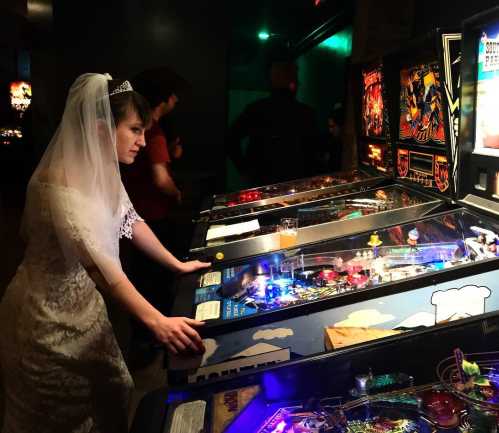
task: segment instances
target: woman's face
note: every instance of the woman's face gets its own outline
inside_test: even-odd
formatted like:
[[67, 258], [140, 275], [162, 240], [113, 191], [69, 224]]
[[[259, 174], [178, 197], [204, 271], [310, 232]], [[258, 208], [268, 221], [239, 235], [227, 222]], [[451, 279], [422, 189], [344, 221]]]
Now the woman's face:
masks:
[[132, 164], [140, 149], [145, 146], [145, 136], [144, 138], [145, 126], [134, 110], [130, 110], [126, 117], [117, 125], [116, 131], [117, 153], [119, 162], [126, 164]]

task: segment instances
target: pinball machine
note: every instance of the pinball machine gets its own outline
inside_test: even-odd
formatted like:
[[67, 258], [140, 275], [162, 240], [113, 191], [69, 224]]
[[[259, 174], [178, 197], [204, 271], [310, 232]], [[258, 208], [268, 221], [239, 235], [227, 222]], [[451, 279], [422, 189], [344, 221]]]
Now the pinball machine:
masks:
[[138, 406], [131, 433], [200, 433], [297, 433], [460, 433], [497, 432], [499, 382], [499, 355], [493, 342], [497, 341], [499, 318], [497, 313], [483, 317], [476, 317], [457, 322], [451, 322], [430, 330], [420, 330], [411, 335], [397, 335], [352, 348], [348, 351], [318, 355], [286, 364], [261, 367], [251, 371], [243, 371], [236, 377], [214, 379], [208, 384], [192, 384], [180, 387], [161, 388], [147, 395]]
[[408, 334], [423, 328], [431, 329], [441, 324], [499, 310], [499, 298], [497, 282], [499, 275], [499, 225], [496, 220], [471, 210], [460, 208], [425, 217], [403, 224], [319, 243], [308, 247], [271, 254], [204, 273], [199, 280], [194, 275], [184, 278], [185, 286], [179, 288], [173, 314], [206, 321], [201, 331], [207, 351], [202, 358], [192, 359], [190, 363], [170, 357], [169, 371], [172, 381], [198, 382], [222, 375], [235, 374], [260, 363], [282, 362], [330, 350], [339, 351], [347, 349], [351, 341], [368, 341], [372, 339], [402, 333]]

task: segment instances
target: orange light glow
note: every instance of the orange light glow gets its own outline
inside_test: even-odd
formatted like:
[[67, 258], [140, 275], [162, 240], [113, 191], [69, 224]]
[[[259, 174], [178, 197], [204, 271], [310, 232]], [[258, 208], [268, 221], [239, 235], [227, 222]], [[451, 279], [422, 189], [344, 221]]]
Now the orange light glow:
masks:
[[32, 93], [31, 84], [23, 81], [19, 81], [10, 83], [10, 91], [11, 105], [16, 111], [20, 111], [22, 113], [27, 110], [27, 109], [31, 103]]
[[371, 144], [369, 144], [369, 151], [368, 158], [374, 161], [382, 162], [382, 148], [379, 146]]

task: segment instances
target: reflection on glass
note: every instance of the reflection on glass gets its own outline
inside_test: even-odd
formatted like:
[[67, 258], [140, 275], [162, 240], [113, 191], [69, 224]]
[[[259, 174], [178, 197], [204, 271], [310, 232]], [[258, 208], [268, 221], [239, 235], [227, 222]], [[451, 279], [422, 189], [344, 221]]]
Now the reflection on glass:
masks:
[[478, 181], [475, 185], [475, 189], [483, 191], [486, 191], [487, 187], [487, 172], [485, 171], [479, 171], [478, 177]]
[[495, 176], [494, 185], [494, 190], [493, 197], [499, 199], [499, 172], [496, 172]]
[[[460, 266], [470, 262], [496, 258], [498, 254], [498, 240], [499, 226], [483, 222], [478, 217], [463, 210], [453, 212], [419, 221], [346, 238], [335, 240], [302, 250], [290, 257], [286, 257], [283, 252], [273, 254], [255, 263], [226, 268], [222, 272], [221, 285], [211, 287], [210, 299], [230, 299], [232, 303], [244, 306], [247, 315], [334, 296], [366, 288], [373, 288], [388, 283]], [[204, 293], [202, 301], [208, 300]], [[206, 293], [206, 288], [198, 289]]]
[[[366, 191], [350, 195], [346, 198], [334, 199], [323, 204], [319, 205], [311, 205], [306, 207], [298, 208], [295, 215], [298, 220], [298, 227], [304, 227], [336, 221], [350, 220], [384, 211], [399, 209], [420, 204], [428, 199], [425, 197], [397, 187], [389, 187], [379, 189]], [[270, 224], [264, 224], [261, 220], [259, 230], [215, 240], [208, 242], [207, 246], [219, 245], [233, 241], [247, 239], [256, 236], [277, 232], [279, 229], [279, 219]]]
[[230, 207], [252, 202], [263, 200], [275, 197], [283, 196], [330, 187], [337, 185], [341, 185], [367, 179], [367, 175], [361, 172], [354, 171], [347, 173], [337, 173], [335, 176], [331, 175], [318, 176], [310, 178], [297, 180], [245, 190], [225, 195], [215, 197], [215, 205], [217, 208], [224, 207]]

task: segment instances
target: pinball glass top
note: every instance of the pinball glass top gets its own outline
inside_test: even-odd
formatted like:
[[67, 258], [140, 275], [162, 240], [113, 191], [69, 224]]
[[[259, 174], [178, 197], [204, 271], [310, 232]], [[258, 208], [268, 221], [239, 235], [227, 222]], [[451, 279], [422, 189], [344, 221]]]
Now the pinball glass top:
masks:
[[282, 183], [244, 190], [229, 194], [215, 196], [214, 200], [213, 209], [221, 209], [245, 204], [282, 196], [286, 196], [299, 193], [327, 188], [365, 180], [369, 177], [366, 173], [356, 171], [345, 173], [337, 173], [333, 175], [326, 175], [313, 177], [304, 179], [300, 179]]
[[[298, 218], [298, 228], [302, 228], [335, 221], [353, 220], [357, 218], [375, 214], [382, 212], [405, 208], [429, 201], [430, 197], [393, 185], [387, 187], [354, 193], [328, 201], [321, 201], [321, 204], [312, 204], [297, 208], [295, 215], [285, 215], [289, 217]], [[280, 220], [277, 215], [272, 222], [272, 216], [267, 216], [264, 221], [259, 219], [259, 228], [245, 233], [211, 239], [206, 242], [206, 246], [214, 246], [277, 232]], [[216, 223], [209, 228], [217, 227]], [[259, 218], [256, 216], [250, 219]]]
[[[463, 209], [459, 209], [410, 223], [322, 243], [315, 246], [291, 251], [281, 251], [248, 263], [209, 272], [201, 276], [199, 288], [195, 291], [196, 318], [227, 320], [337, 296], [346, 293], [379, 286], [389, 283], [461, 266], [471, 262], [498, 258], [499, 225], [483, 221], [477, 216]], [[204, 315], [209, 305], [212, 315]]]

